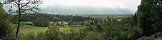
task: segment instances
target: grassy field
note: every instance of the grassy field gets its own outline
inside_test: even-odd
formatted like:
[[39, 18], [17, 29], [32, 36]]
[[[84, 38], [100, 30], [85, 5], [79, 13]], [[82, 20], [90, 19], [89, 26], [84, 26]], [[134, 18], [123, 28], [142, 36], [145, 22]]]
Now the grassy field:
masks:
[[24, 25], [20, 27], [20, 33], [26, 34], [27, 33], [32, 33], [36, 34], [40, 32], [44, 32], [49, 28], [47, 27], [39, 27], [27, 25]]
[[[44, 32], [49, 29], [47, 28], [49, 27], [39, 27], [27, 25], [24, 25], [20, 27], [20, 33], [27, 34], [28, 33], [32, 33], [36, 34], [40, 32]], [[65, 33], [77, 32], [81, 32], [79, 31], [85, 28], [86, 27], [60, 27], [59, 30], [60, 32]]]
[[59, 28], [60, 32], [65, 33], [70, 33], [75, 32], [79, 32], [85, 28], [86, 27], [61, 27]]
[[[47, 28], [49, 27], [40, 27], [28, 25], [28, 24], [32, 24], [32, 22], [22, 22], [22, 25], [20, 27], [20, 33], [23, 34], [33, 33], [36, 34], [40, 32], [44, 32], [49, 29]], [[63, 27], [59, 27], [59, 31], [63, 33], [67, 33], [76, 32], [80, 32], [80, 30], [82, 30], [86, 27], [75, 27], [65, 26]], [[64, 25], [68, 25], [68, 22], [63, 22]], [[16, 30], [17, 25], [15, 24], [13, 24], [13, 25]], [[61, 22], [57, 22], [60, 24], [61, 24]], [[52, 23], [54, 22], [49, 22]], [[27, 24], [27, 25], [26, 26], [26, 24]]]

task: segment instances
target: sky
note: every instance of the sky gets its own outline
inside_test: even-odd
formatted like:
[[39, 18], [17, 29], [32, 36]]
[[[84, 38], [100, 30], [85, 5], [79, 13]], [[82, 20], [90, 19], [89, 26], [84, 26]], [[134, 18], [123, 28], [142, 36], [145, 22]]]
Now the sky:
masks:
[[39, 7], [44, 11], [41, 12], [52, 14], [57, 14], [72, 15], [103, 15], [120, 14], [124, 15], [122, 14], [135, 14], [135, 13], [137, 10], [138, 9], [137, 6], [140, 5], [140, 1], [142, 0], [43, 0], [43, 5], [42, 3]]
[[[141, 0], [43, 0], [43, 4], [40, 5], [40, 9], [41, 8], [46, 12], [54, 14], [94, 14], [92, 13], [97, 14], [116, 14], [114, 13], [119, 14], [134, 14], [136, 12], [137, 8], [137, 7], [140, 3]], [[106, 10], [108, 11], [112, 11], [110, 12], [105, 12]], [[126, 12], [121, 12], [121, 11], [125, 11]], [[86, 13], [87, 12], [89, 13]]]
[[57, 5], [62, 6], [66, 6], [77, 7], [75, 6], [88, 7], [86, 6], [91, 7], [105, 7], [118, 8], [129, 8], [135, 10], [136, 10], [138, 5], [140, 4], [140, 0], [43, 0], [43, 4], [44, 2], [43, 6], [56, 6]]

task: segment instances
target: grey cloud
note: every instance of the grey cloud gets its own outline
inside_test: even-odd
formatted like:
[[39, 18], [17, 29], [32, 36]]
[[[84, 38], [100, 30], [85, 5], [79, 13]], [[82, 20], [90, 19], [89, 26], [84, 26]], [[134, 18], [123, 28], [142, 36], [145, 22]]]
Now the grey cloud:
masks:
[[51, 6], [47, 7], [41, 8], [44, 9], [46, 13], [55, 14], [59, 14], [72, 15], [92, 15], [96, 14], [100, 15], [105, 14], [109, 15], [110, 14], [134, 14], [135, 11], [125, 8], [99, 8], [85, 7], [69, 7], [55, 6]]

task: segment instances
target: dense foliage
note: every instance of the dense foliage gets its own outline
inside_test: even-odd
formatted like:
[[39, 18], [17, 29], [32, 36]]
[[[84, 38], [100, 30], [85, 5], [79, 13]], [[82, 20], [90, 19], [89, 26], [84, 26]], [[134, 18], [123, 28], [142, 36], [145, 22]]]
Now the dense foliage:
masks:
[[[22, 14], [21, 21], [24, 22], [32, 22], [34, 26], [48, 26], [49, 24], [49, 22], [60, 22], [64, 21], [73, 22], [80, 22], [88, 20], [92, 20], [92, 17], [87, 17], [79, 16], [65, 15], [56, 15], [52, 14], [54, 15], [48, 14]], [[18, 16], [17, 15], [13, 15], [12, 22], [12, 23], [17, 24], [18, 20]]]
[[158, 32], [161, 32], [162, 30], [162, 24], [161, 26], [162, 22], [162, 15], [161, 17], [162, 13], [161, 15], [162, 11], [162, 5], [160, 4], [160, 0], [142, 0], [141, 3], [141, 5], [139, 5], [138, 10], [135, 16], [135, 18], [136, 26], [142, 28], [143, 32], [143, 33], [145, 36], [149, 36]]
[[6, 39], [7, 38], [8, 39], [12, 30], [11, 31], [10, 22], [10, 18], [8, 14], [6, 13], [5, 12], [3, 8], [2, 7], [1, 5], [0, 8], [0, 39]]
[[[21, 21], [31, 21], [37, 18], [43, 18], [49, 21], [81, 21], [90, 20], [92, 18], [90, 17], [84, 17], [80, 16], [66, 15], [61, 15], [49, 14], [45, 14], [39, 13], [37, 14], [22, 14]], [[13, 22], [17, 21], [16, 18], [17, 20], [17, 15], [14, 15], [12, 20]]]
[[32, 21], [32, 22], [34, 26], [39, 26], [44, 27], [48, 27], [49, 24], [48, 21], [42, 18], [37, 18]]
[[[96, 17], [92, 19], [94, 20], [89, 20], [81, 22], [66, 22], [68, 21], [61, 23], [62, 22], [50, 22], [53, 23], [54, 23], [53, 25], [51, 24], [52, 25], [48, 27], [50, 28], [45, 32], [41, 33], [36, 34], [38, 35], [32, 35], [34, 34], [30, 33], [25, 36], [21, 35], [23, 37], [19, 39], [27, 40], [31, 39], [29, 40], [133, 40], [138, 39], [141, 35], [140, 29], [135, 27], [132, 27], [130, 24], [133, 19], [131, 18], [133, 17], [123, 17], [113, 16], [111, 17], [105, 16], [105, 18], [101, 17]], [[81, 25], [79, 26], [72, 26], [74, 25]], [[55, 23], [58, 23], [57, 24], [56, 26]], [[120, 19], [122, 20], [119, 20]], [[63, 25], [65, 26], [62, 26]]]

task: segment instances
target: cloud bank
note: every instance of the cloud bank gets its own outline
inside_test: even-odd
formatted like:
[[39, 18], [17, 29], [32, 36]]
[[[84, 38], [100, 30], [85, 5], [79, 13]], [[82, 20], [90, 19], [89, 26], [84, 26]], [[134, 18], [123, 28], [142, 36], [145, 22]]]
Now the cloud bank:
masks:
[[[137, 7], [140, 3], [141, 0], [43, 0], [44, 5], [43, 3], [40, 7], [44, 10], [45, 10], [45, 12], [57, 14], [86, 14], [88, 13], [89, 14], [134, 14], [137, 9]], [[88, 12], [86, 13], [86, 10]]]

